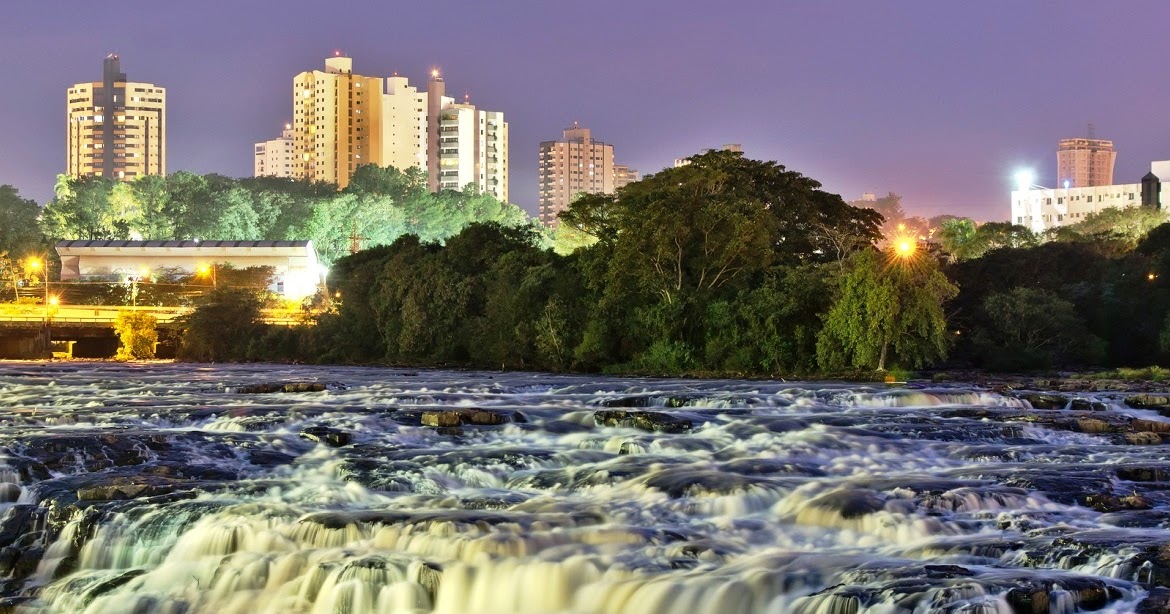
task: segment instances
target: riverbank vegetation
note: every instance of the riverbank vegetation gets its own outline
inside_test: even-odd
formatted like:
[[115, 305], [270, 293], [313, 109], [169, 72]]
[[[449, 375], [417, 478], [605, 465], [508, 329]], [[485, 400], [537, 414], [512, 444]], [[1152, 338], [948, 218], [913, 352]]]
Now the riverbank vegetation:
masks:
[[[1011, 370], [1124, 368], [1170, 361], [1170, 226], [1161, 210], [1144, 207], [1104, 211], [1044, 237], [1008, 223], [977, 224], [964, 218], [901, 219], [893, 225], [876, 210], [825, 192], [817, 182], [775, 163], [754, 161], [730, 152], [710, 152], [626, 186], [618, 195], [584, 195], [562, 214], [559, 230], [552, 234], [526, 221], [520, 210], [471, 191], [430, 194], [420, 173], [363, 166], [347, 190], [279, 180], [174, 175], [106, 186], [95, 181], [63, 182], [39, 221], [43, 232], [66, 238], [96, 232], [110, 238], [172, 238], [201, 232], [208, 239], [241, 227], [253, 238], [312, 238], [332, 263], [328, 290], [316, 298], [312, 325], [288, 328], [265, 325], [259, 315], [263, 298], [241, 287], [199, 292], [205, 304], [187, 320], [180, 357], [192, 360], [252, 360], [388, 364], [511, 369], [809, 377], [835, 372], [929, 368]], [[345, 257], [350, 235], [362, 236], [371, 247]], [[896, 194], [875, 201], [899, 216]]]

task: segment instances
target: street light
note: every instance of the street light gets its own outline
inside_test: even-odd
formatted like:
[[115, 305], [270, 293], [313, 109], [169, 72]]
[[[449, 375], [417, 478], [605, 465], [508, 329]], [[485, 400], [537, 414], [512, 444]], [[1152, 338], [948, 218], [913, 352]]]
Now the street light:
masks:
[[1035, 178], [1034, 172], [1030, 169], [1021, 169], [1015, 173], [1014, 177], [1018, 192], [1019, 191], [1029, 191], [1034, 184]]
[[212, 263], [211, 265], [199, 265], [196, 270], [197, 276], [206, 276], [210, 275], [214, 289], [217, 287], [216, 272], [216, 264]]
[[911, 258], [916, 251], [916, 241], [910, 238], [904, 237], [895, 240], [894, 247], [895, 253], [897, 257], [903, 260]]

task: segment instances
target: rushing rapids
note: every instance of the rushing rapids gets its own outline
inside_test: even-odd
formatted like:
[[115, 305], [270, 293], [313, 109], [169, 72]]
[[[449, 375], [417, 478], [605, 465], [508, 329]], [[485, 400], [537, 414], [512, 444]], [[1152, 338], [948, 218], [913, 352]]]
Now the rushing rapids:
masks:
[[1154, 410], [1129, 408], [1122, 395], [1100, 392], [1060, 400], [956, 387], [922, 388], [441, 372], [316, 367], [3, 363], [0, 377], [0, 612], [276, 614], [280, 613], [603, 614], [794, 612], [804, 614], [895, 613], [1170, 612], [1170, 455], [1170, 421]]

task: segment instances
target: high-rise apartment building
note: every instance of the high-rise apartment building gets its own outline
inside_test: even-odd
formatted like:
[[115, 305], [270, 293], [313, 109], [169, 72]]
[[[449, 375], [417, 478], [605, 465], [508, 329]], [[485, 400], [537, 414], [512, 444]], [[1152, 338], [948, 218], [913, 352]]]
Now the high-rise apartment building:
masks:
[[426, 120], [428, 185], [432, 191], [445, 190], [460, 190], [470, 184], [502, 201], [508, 201], [508, 126], [502, 112], [481, 110], [467, 101], [457, 103], [445, 94], [445, 83], [437, 70], [432, 72], [427, 91], [427, 113]]
[[316, 70], [300, 73], [295, 77], [293, 90], [294, 108], [293, 132], [296, 152], [301, 159], [294, 177], [317, 182], [329, 182], [345, 188], [357, 167], [367, 163], [382, 164], [382, 97], [383, 79], [353, 74], [352, 59], [339, 54], [326, 60], [325, 71]]
[[1076, 188], [1112, 185], [1116, 153], [1112, 141], [1092, 138], [1071, 138], [1059, 140], [1057, 156], [1057, 183], [1060, 188]]
[[[564, 130], [562, 140], [541, 142], [540, 146], [539, 167], [539, 216], [542, 223], [550, 227], [556, 227], [558, 214], [567, 209], [569, 205], [578, 195], [596, 193], [612, 194], [620, 187], [631, 181], [630, 173], [635, 181], [638, 173], [625, 166], [614, 165], [614, 145], [592, 139], [590, 130], [575, 123], [573, 127]], [[620, 180], [617, 172], [618, 168], [623, 169]]]
[[111, 54], [104, 59], [102, 82], [77, 83], [67, 89], [67, 174], [75, 178], [94, 176], [129, 179], [144, 175], [166, 174], [166, 93], [164, 88], [148, 83], [130, 82], [120, 68], [120, 60], [117, 54]]
[[633, 169], [626, 165], [614, 164], [614, 191], [618, 190], [629, 184], [639, 180], [639, 174], [637, 170]]
[[[332, 182], [344, 189], [357, 167], [368, 163], [405, 169], [416, 167], [428, 171], [428, 187], [433, 191], [465, 188], [469, 183], [505, 202], [508, 197], [508, 125], [500, 112], [479, 110], [468, 102], [458, 103], [445, 95], [445, 85], [437, 70], [432, 72], [427, 90], [421, 92], [398, 74], [385, 78], [360, 76], [352, 73], [352, 60], [339, 54], [326, 60], [326, 70], [301, 73], [294, 79], [294, 120], [292, 129], [295, 159], [293, 178]], [[261, 144], [256, 144], [256, 156], [260, 155]]]
[[428, 99], [427, 92], [421, 92], [415, 87], [410, 85], [407, 78], [395, 74], [385, 79], [385, 91], [383, 95], [382, 130], [382, 152], [381, 165], [392, 166], [404, 171], [412, 167], [416, 167], [427, 170], [427, 137], [426, 126]]
[[254, 152], [254, 176], [259, 177], [267, 176], [271, 177], [292, 178], [296, 176], [296, 169], [300, 167], [296, 150], [295, 132], [290, 124], [286, 124], [280, 138], [256, 144]]

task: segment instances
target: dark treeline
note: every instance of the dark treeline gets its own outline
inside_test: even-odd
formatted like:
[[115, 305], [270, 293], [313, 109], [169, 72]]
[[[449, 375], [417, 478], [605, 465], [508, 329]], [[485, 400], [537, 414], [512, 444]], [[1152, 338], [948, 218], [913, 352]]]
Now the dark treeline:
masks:
[[1161, 272], [1170, 270], [1170, 227], [1157, 209], [1108, 210], [1044, 238], [1011, 224], [974, 225], [962, 219], [945, 220], [939, 240], [901, 258], [893, 247], [881, 252], [880, 214], [848, 205], [811, 180], [775, 164], [752, 161], [731, 153], [713, 152], [629, 186], [618, 195], [581, 197], [562, 218], [562, 224], [591, 239], [565, 256], [549, 250], [531, 229], [474, 223], [442, 245], [410, 236], [338, 261], [331, 278], [338, 299], [315, 327], [273, 330], [235, 348], [233, 358], [559, 370], [606, 370], [627, 372], [798, 375], [881, 368], [983, 368], [1003, 370], [1148, 365], [1170, 358], [1170, 290]]

